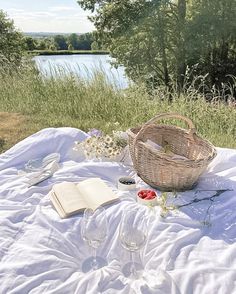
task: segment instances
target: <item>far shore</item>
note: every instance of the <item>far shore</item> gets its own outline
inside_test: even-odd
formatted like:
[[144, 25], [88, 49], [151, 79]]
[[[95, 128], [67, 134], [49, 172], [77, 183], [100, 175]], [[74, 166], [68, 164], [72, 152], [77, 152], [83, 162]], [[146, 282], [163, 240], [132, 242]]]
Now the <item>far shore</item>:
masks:
[[87, 54], [102, 55], [106, 55], [110, 53], [108, 51], [100, 50], [54, 50], [56, 51], [48, 50], [34, 50], [32, 51], [28, 51], [28, 54], [31, 54], [36, 56], [41, 55], [66, 55], [83, 54]]

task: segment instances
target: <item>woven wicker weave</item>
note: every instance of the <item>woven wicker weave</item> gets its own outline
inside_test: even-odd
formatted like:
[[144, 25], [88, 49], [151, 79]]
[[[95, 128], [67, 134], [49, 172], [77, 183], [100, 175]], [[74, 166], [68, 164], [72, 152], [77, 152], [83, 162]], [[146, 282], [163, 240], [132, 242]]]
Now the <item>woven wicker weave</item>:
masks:
[[[132, 128], [127, 131], [129, 138], [129, 148], [134, 167], [137, 173], [146, 183], [155, 188], [165, 191], [184, 191], [192, 188], [197, 181], [200, 175], [204, 172], [208, 165], [216, 155], [216, 151], [213, 145], [209, 142], [201, 138], [196, 134], [194, 126], [191, 120], [181, 115], [175, 113], [159, 114], [141, 127]], [[161, 119], [165, 119], [167, 118], [175, 118], [183, 120], [189, 125], [189, 131], [175, 126], [160, 124], [153, 124]], [[188, 159], [172, 159], [173, 155], [169, 155], [163, 151], [159, 151], [148, 143], [147, 142], [148, 139], [161, 146], [167, 145], [173, 153], [186, 157]]]

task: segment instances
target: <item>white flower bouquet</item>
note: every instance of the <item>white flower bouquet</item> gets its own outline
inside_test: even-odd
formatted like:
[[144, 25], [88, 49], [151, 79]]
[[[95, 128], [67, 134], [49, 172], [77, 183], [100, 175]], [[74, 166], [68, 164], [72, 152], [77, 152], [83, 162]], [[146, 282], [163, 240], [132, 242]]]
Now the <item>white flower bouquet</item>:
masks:
[[104, 134], [99, 130], [93, 129], [88, 132], [89, 137], [81, 142], [76, 142], [74, 149], [80, 152], [83, 152], [87, 160], [88, 159], [98, 159], [108, 161], [123, 161], [126, 155], [128, 149], [126, 148], [128, 143], [128, 137], [126, 132], [120, 131], [113, 131], [111, 135]]

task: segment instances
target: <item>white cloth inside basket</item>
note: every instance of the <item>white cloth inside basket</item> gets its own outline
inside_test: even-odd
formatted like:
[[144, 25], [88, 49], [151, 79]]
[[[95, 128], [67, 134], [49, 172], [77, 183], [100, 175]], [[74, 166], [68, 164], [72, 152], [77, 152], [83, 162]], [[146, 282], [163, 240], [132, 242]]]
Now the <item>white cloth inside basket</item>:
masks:
[[176, 154], [171, 151], [165, 151], [165, 148], [159, 145], [151, 140], [148, 139], [145, 143], [159, 151], [163, 152], [171, 156], [173, 158], [171, 159], [180, 160], [188, 160], [188, 158], [187, 157]]

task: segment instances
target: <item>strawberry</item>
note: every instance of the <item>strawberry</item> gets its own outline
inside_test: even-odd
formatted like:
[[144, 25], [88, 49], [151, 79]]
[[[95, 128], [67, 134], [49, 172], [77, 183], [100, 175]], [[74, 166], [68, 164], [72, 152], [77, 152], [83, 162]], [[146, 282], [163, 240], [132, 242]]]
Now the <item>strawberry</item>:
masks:
[[151, 192], [150, 192], [152, 196], [156, 196], [156, 192], [152, 190]]
[[139, 197], [143, 199], [144, 199], [144, 196], [142, 194], [138, 194]]
[[155, 198], [157, 196], [154, 196], [149, 193], [147, 197], [146, 196], [145, 200], [151, 200]]
[[143, 199], [146, 197], [146, 190], [141, 190], [138, 192], [138, 196]]
[[145, 198], [145, 196], [143, 190], [142, 190], [138, 192], [138, 196], [143, 199]]

